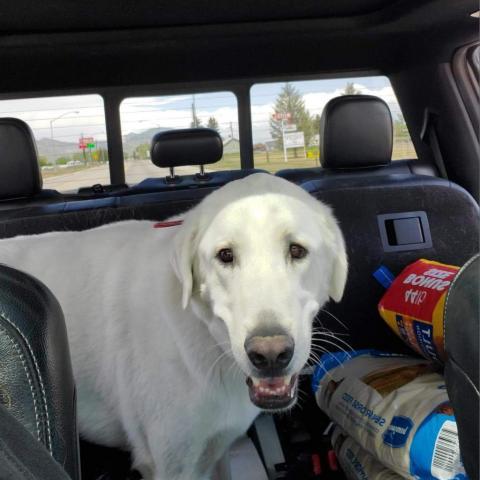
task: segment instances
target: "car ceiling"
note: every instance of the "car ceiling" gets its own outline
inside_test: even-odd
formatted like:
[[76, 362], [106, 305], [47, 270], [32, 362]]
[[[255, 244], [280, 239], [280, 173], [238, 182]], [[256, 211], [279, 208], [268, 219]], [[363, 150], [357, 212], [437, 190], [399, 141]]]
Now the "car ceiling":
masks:
[[341, 0], [304, 0], [300, 2], [293, 2], [289, 0], [277, 0], [273, 1], [257, 0], [228, 1], [222, 0], [177, 0], [173, 2], [169, 0], [118, 0], [114, 2], [110, 0], [83, 1], [59, 0], [49, 0], [41, 2], [34, 2], [27, 0], [20, 0], [5, 6], [6, 14], [0, 18], [0, 32], [38, 32], [118, 29], [210, 24], [313, 18], [329, 18], [337, 16], [350, 16], [364, 14], [384, 8], [391, 3], [391, 0], [365, 0], [361, 1]]
[[478, 35], [478, 21], [469, 16], [479, 8], [476, 0], [306, 0], [298, 3], [287, 0], [245, 0], [241, 2], [229, 0], [178, 0], [174, 2], [162, 0], [101, 0], [80, 2], [72, 0], [18, 0], [2, 3], [0, 14], [0, 93], [69, 89], [82, 89], [145, 84], [160, 84], [284, 76], [304, 76], [326, 72], [373, 70], [389, 73], [410, 65], [449, 59], [456, 45], [475, 40]]

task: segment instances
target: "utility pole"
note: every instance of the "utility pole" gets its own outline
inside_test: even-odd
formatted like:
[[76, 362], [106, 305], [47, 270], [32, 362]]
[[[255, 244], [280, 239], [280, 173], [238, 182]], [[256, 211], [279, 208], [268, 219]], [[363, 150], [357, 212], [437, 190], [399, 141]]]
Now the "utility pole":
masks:
[[287, 155], [287, 149], [285, 143], [285, 129], [284, 120], [282, 117], [281, 121], [282, 137], [283, 148], [284, 156], [284, 161], [285, 163], [288, 162]]
[[195, 95], [193, 93], [192, 98], [192, 124], [194, 128], [198, 128], [198, 119], [196, 115], [196, 114]]

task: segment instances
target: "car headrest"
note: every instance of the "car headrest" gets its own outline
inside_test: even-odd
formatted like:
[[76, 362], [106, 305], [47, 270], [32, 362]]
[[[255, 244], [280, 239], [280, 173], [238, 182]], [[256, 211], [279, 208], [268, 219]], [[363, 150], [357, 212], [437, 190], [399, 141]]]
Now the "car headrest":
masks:
[[40, 171], [36, 146], [31, 129], [25, 122], [15, 118], [0, 118], [0, 198], [24, 197], [33, 195], [41, 191], [42, 185], [42, 181]]
[[151, 160], [156, 166], [164, 168], [182, 166], [199, 165], [212, 164], [220, 160], [223, 154], [223, 143], [221, 137], [215, 130], [206, 128], [192, 128], [188, 129], [169, 130], [160, 132], [153, 137], [151, 147]]
[[359, 95], [345, 95], [330, 100], [326, 105], [323, 111], [320, 123], [320, 162], [324, 168], [347, 169], [384, 166], [391, 162], [393, 134], [392, 118], [388, 105], [381, 99], [375, 96]]
[[479, 386], [479, 321], [480, 309], [478, 292], [480, 287], [480, 257], [478, 253], [463, 266], [453, 281], [445, 301], [444, 322], [445, 349], [447, 354], [447, 361], [445, 365], [445, 377], [448, 394], [454, 410], [458, 428], [459, 439], [463, 462], [469, 478], [479, 478], [479, 459], [478, 454], [479, 432], [479, 407], [480, 403]]

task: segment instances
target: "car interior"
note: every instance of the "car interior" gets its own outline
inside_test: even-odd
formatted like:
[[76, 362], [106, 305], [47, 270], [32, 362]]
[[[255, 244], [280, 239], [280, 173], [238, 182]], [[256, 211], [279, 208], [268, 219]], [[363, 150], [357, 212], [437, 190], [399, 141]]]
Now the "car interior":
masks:
[[[462, 267], [479, 251], [479, 179], [480, 145], [478, 2], [471, 0], [327, 0], [320, 2], [183, 0], [175, 2], [140, 0], [136, 2], [98, 0], [93, 3], [20, 0], [0, 6], [0, 239], [58, 231], [80, 231], [127, 219], [161, 221], [186, 211], [221, 186], [263, 170], [295, 183], [332, 208], [346, 240], [350, 272], [342, 302], [329, 302], [317, 316], [316, 323], [337, 334], [345, 348], [412, 353], [379, 316], [377, 306], [384, 290], [372, 275], [383, 264], [395, 275], [420, 257]], [[48, 290], [34, 278], [0, 264], [0, 402], [42, 443], [72, 479], [97, 480], [141, 479], [131, 467], [129, 452], [88, 443], [78, 433], [75, 410], [75, 391], [61, 306]], [[256, 158], [253, 85], [376, 76], [386, 76], [398, 101], [416, 157], [393, 159], [395, 120], [389, 104], [374, 94], [340, 94], [326, 101], [314, 133], [318, 136], [318, 163], [306, 166], [285, 165], [273, 172]], [[317, 406], [310, 386], [312, 369], [309, 365], [300, 379], [303, 396], [297, 407], [285, 414], [261, 415], [216, 468], [218, 480], [347, 478], [330, 457], [329, 419]], [[95, 180], [62, 190], [49, 187], [50, 166], [41, 166], [39, 140], [33, 125], [1, 106], [9, 101], [93, 94], [102, 97], [104, 113], [107, 181]], [[129, 180], [122, 101], [129, 98], [197, 95], [227, 91], [235, 96], [238, 114], [238, 166], [217, 169], [228, 145], [213, 128], [201, 128], [161, 129], [151, 131], [148, 175], [135, 182]], [[446, 346], [450, 356], [445, 368], [447, 386], [459, 393], [451, 398], [457, 420], [463, 460], [469, 479], [478, 478], [478, 290], [476, 308], [465, 307], [447, 319]], [[50, 118], [51, 139], [61, 127]]]

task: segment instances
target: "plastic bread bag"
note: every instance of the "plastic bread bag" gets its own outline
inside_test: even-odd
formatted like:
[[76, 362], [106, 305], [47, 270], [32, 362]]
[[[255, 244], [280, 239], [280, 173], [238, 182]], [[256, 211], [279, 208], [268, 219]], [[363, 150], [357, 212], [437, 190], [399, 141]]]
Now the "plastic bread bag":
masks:
[[372, 455], [366, 451], [356, 442], [337, 426], [334, 430], [332, 436], [332, 445], [336, 454], [338, 461], [344, 472], [348, 480], [402, 480], [402, 477], [382, 464]]
[[380, 301], [378, 307], [380, 315], [399, 337], [418, 353], [428, 359], [441, 362], [445, 360], [444, 341], [444, 311], [446, 298], [451, 284], [459, 270], [459, 267], [444, 264], [437, 262], [421, 259], [408, 266], [397, 276]]
[[456, 421], [449, 403], [443, 377], [435, 371], [436, 366], [425, 360], [400, 355], [388, 354], [372, 350], [364, 350], [348, 353], [344, 352], [323, 354], [314, 372], [312, 385], [319, 407], [352, 438], [383, 464], [405, 478], [444, 480], [452, 479], [463, 480], [467, 478], [461, 461]]

